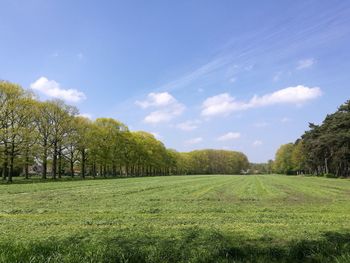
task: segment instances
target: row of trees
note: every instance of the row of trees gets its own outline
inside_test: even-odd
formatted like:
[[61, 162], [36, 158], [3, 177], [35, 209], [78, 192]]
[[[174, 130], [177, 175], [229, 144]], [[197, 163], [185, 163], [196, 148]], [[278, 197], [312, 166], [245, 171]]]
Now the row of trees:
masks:
[[193, 151], [186, 153], [180, 153], [178, 160], [181, 160], [181, 164], [178, 166], [184, 168], [184, 170], [178, 172], [186, 174], [238, 174], [246, 172], [249, 166], [249, 163], [247, 158], [243, 153], [234, 151], [205, 149], [207, 150], [199, 150]]
[[59, 178], [65, 175], [74, 176], [78, 174], [83, 178], [87, 176], [141, 176], [179, 174], [238, 173], [247, 168], [248, 162], [246, 156], [241, 153], [229, 151], [206, 150], [187, 153], [180, 153], [167, 148], [151, 134], [141, 131], [135, 132], [129, 131], [128, 127], [119, 121], [109, 118], [100, 118], [93, 121], [78, 115], [77, 109], [59, 100], [41, 102], [36, 99], [34, 94], [11, 82], [0, 81], [0, 156], [1, 166], [0, 170], [3, 179], [11, 182], [13, 176], [23, 174], [27, 179], [32, 173], [40, 174], [44, 180], [48, 177]]
[[339, 177], [350, 177], [350, 100], [338, 108], [335, 113], [327, 115], [321, 125], [309, 124], [309, 129], [294, 143], [285, 144], [280, 147], [276, 154], [274, 165], [276, 172], [287, 173], [301, 174], [305, 173], [319, 175], [325, 175]]
[[275, 172], [274, 169], [274, 164], [273, 160], [268, 160], [268, 162], [266, 163], [250, 163], [249, 168], [247, 172], [250, 174], [271, 174]]

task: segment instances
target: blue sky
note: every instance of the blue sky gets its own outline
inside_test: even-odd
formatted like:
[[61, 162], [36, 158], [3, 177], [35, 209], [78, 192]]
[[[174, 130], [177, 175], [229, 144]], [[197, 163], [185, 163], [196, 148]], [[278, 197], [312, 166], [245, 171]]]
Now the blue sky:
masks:
[[242, 151], [254, 162], [262, 162], [272, 158], [279, 145], [296, 140], [308, 127], [308, 122], [320, 123], [327, 113], [332, 112], [350, 97], [350, 1], [344, 1], [173, 1], [136, 1], [0, 0], [1, 9], [0, 24], [0, 78], [21, 84], [25, 88], [32, 88], [42, 99], [60, 98], [78, 107], [81, 113], [92, 118], [113, 117], [127, 124], [131, 130], [143, 130], [154, 133], [168, 147], [183, 151], [205, 148], [229, 149]]

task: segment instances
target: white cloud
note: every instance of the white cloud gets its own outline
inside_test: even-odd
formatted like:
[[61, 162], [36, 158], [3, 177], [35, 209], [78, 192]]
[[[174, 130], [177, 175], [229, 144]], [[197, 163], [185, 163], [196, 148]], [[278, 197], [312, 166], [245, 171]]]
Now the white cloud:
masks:
[[165, 111], [153, 111], [144, 118], [144, 122], [148, 123], [152, 123], [154, 124], [162, 122], [167, 122], [171, 120], [174, 116], [175, 115], [171, 112]]
[[187, 144], [197, 144], [203, 141], [203, 138], [201, 137], [198, 137], [190, 139], [185, 142]]
[[311, 58], [307, 59], [300, 60], [298, 61], [297, 68], [295, 69], [299, 70], [309, 68], [313, 66], [314, 63], [315, 65], [315, 59]]
[[255, 96], [251, 99], [249, 103], [249, 107], [255, 107], [272, 105], [277, 104], [301, 104], [309, 100], [311, 100], [321, 96], [322, 92], [318, 87], [311, 88], [301, 85], [294, 87], [290, 87], [279, 90], [270, 94], [265, 95], [261, 97]]
[[84, 93], [79, 91], [75, 89], [65, 89], [61, 88], [60, 84], [54, 80], [49, 80], [45, 77], [40, 77], [40, 78], [30, 85], [31, 89], [38, 91], [44, 94], [49, 97], [62, 99], [66, 101], [73, 102], [78, 102], [82, 100], [86, 99], [86, 97]]
[[256, 140], [251, 144], [255, 147], [257, 147], [262, 145], [264, 143], [260, 140]]
[[176, 125], [177, 128], [184, 131], [190, 131], [194, 130], [198, 128], [199, 121], [185, 121], [187, 122], [183, 122]]
[[153, 93], [149, 93], [146, 100], [142, 101], [136, 101], [135, 103], [142, 108], [147, 109], [145, 108], [154, 107], [159, 107], [166, 106], [172, 104], [176, 102], [176, 100], [172, 95], [167, 92]]
[[279, 90], [272, 93], [261, 96], [256, 95], [251, 99], [247, 102], [242, 101], [238, 101], [228, 93], [224, 93], [208, 98], [203, 102], [201, 114], [207, 117], [218, 115], [227, 115], [231, 113], [236, 111], [240, 111], [248, 109], [279, 104], [292, 104], [299, 105], [316, 98], [322, 95], [321, 89], [317, 87], [311, 88], [301, 85], [294, 87], [290, 87]]
[[156, 108], [157, 110], [151, 112], [144, 118], [144, 122], [154, 124], [163, 122], [167, 122], [177, 116], [181, 115], [184, 110], [185, 110], [185, 106], [177, 101], [170, 93], [166, 92], [159, 93], [152, 93], [148, 94], [147, 99], [143, 101], [137, 101], [134, 103], [144, 109], [152, 108]]
[[237, 132], [229, 132], [217, 138], [218, 141], [227, 141], [237, 139], [241, 137], [241, 134]]
[[202, 110], [201, 114], [204, 116], [222, 115], [226, 115], [232, 112], [237, 110], [241, 110], [245, 107], [245, 103], [234, 101], [236, 100], [227, 93], [223, 93], [209, 98], [208, 98], [203, 102], [202, 106]]

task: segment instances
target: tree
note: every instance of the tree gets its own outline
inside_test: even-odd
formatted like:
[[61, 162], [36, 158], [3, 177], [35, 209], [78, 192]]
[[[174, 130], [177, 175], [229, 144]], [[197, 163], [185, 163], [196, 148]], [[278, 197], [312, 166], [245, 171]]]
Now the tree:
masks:
[[205, 149], [207, 150], [197, 150], [187, 153], [181, 153], [183, 156], [182, 160], [178, 163], [183, 163], [184, 167], [185, 166], [183, 170], [187, 171], [190, 174], [239, 174], [248, 168], [249, 164], [247, 157], [242, 153], [233, 151], [221, 150]]
[[3, 178], [7, 178], [7, 182], [12, 182], [12, 178], [14, 174], [15, 159], [20, 153], [27, 141], [29, 131], [29, 125], [32, 121], [32, 114], [31, 110], [33, 106], [33, 101], [30, 96], [30, 94], [26, 92], [18, 85], [5, 82], [0, 82], [0, 93], [2, 105], [1, 108], [1, 125], [0, 136], [3, 147], [3, 153], [4, 157], [3, 166]]
[[294, 146], [293, 149], [291, 157], [292, 166], [294, 171], [298, 174], [304, 174], [306, 169], [306, 150], [304, 145], [303, 140], [297, 140], [297, 141]]
[[283, 145], [277, 150], [275, 158], [274, 166], [274, 170], [280, 173], [288, 174], [292, 173], [293, 169], [292, 158], [292, 154], [294, 147], [293, 143], [289, 143]]
[[130, 132], [127, 126], [120, 121], [110, 118], [99, 118], [93, 121], [77, 116], [77, 109], [59, 100], [41, 102], [36, 100], [32, 94], [24, 90], [18, 85], [7, 82], [0, 82], [0, 158], [2, 165], [1, 170], [3, 178], [11, 182], [14, 175], [19, 174], [22, 168], [26, 179], [29, 177], [29, 165], [41, 164], [41, 177], [46, 180], [48, 169], [54, 179], [61, 177], [69, 165], [69, 175], [74, 176], [76, 170], [80, 168], [80, 175], [82, 179], [87, 175], [97, 176], [144, 176], [178, 174], [208, 174], [212, 173], [231, 174], [240, 173], [248, 167], [248, 158], [242, 153], [233, 151], [215, 150], [211, 149], [181, 153], [171, 149], [167, 149], [163, 143], [155, 138], [152, 134], [142, 131]]
[[52, 105], [48, 102], [38, 102], [36, 109], [35, 115], [35, 122], [38, 132], [38, 144], [40, 149], [42, 153], [41, 155], [42, 171], [42, 178], [45, 179], [47, 178], [47, 164], [49, 151], [51, 147], [51, 140], [50, 140], [53, 133], [52, 124], [51, 126], [52, 122], [50, 111], [50, 107], [52, 107]]
[[[52, 177], [56, 180], [57, 170], [57, 159], [61, 154], [61, 148], [65, 138], [66, 138], [73, 128], [73, 117], [79, 112], [76, 108], [65, 104], [62, 100], [55, 100], [48, 103], [48, 114], [50, 119], [51, 127], [52, 132], [50, 137], [50, 143], [53, 147], [52, 158]], [[61, 177], [61, 169], [59, 166], [58, 172], [58, 176]]]
[[74, 134], [78, 135], [73, 139], [76, 143], [76, 148], [80, 155], [81, 172], [80, 176], [82, 177], [80, 178], [85, 178], [86, 172], [86, 166], [89, 143], [91, 126], [91, 123], [89, 119], [82, 117], [79, 116], [74, 119], [74, 124], [76, 133]]
[[308, 173], [318, 175], [336, 176], [337, 177], [343, 176], [345, 177], [350, 176], [350, 100], [341, 105], [335, 113], [328, 114], [324, 120], [320, 125], [309, 123], [309, 130], [304, 133], [294, 144], [282, 145], [277, 152], [274, 167], [279, 172], [287, 173], [292, 172], [299, 174], [302, 173]]
[[341, 105], [335, 113], [327, 115], [321, 125], [309, 124], [310, 130], [307, 131], [301, 136], [305, 150], [305, 165], [309, 172], [319, 175], [320, 174], [333, 174], [338, 177], [341, 176], [349, 176], [350, 174], [350, 126], [350, 100]]

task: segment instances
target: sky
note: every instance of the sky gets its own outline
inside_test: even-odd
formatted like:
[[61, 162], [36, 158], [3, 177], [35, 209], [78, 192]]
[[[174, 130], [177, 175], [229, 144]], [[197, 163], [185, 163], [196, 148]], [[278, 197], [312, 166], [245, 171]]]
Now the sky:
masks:
[[336, 111], [337, 107], [350, 98], [350, 1], [327, 0], [305, 1], [253, 1], [209, 0], [159, 1], [35, 0], [0, 0], [0, 79], [14, 82], [34, 91], [41, 100], [58, 98], [78, 107], [81, 115], [94, 119], [101, 117], [109, 117], [117, 119], [128, 125], [130, 130], [144, 130], [152, 133], [168, 147], [181, 151], [209, 148], [243, 151], [251, 162], [264, 162], [273, 158], [276, 151], [281, 144], [295, 141], [308, 127], [308, 123], [321, 123], [326, 114]]

